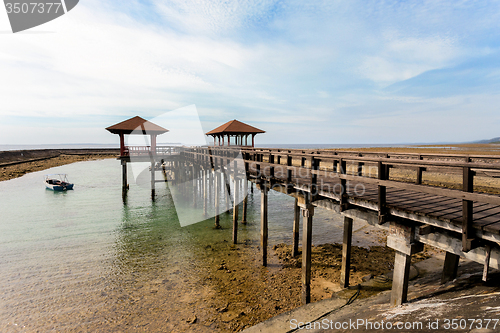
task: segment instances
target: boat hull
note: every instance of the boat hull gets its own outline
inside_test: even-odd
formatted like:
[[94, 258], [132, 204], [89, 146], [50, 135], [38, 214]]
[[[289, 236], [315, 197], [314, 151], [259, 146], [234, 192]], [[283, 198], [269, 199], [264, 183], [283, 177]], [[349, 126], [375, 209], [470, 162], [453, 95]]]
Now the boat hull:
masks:
[[75, 184], [68, 184], [65, 186], [57, 185], [47, 184], [46, 182], [46, 188], [50, 190], [57, 191], [61, 191], [72, 190], [74, 185]]

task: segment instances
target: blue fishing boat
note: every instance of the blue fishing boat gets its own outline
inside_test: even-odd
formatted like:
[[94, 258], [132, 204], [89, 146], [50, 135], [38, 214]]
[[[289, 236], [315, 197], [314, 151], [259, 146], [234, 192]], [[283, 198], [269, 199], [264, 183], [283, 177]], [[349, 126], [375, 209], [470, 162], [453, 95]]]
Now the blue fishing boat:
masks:
[[49, 189], [55, 191], [61, 191], [72, 190], [74, 185], [73, 183], [69, 183], [68, 179], [67, 178], [67, 174], [48, 174], [50, 175], [45, 175], [45, 184], [48, 190]]

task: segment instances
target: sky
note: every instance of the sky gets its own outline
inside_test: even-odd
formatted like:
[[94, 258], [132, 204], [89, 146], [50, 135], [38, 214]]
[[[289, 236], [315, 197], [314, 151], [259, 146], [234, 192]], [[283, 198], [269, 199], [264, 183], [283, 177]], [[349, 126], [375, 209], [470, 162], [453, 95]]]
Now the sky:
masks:
[[237, 119], [267, 132], [256, 137], [256, 143], [289, 144], [379, 144], [453, 142], [467, 142], [500, 136], [500, 1], [389, 1], [328, 0], [322, 1], [224, 0], [126, 0], [82, 0], [74, 9], [57, 19], [24, 32], [12, 34], [5, 9], [0, 7], [0, 144], [117, 143], [118, 138], [103, 129], [135, 115], [150, 119], [181, 108], [197, 109], [204, 132], [233, 119]]

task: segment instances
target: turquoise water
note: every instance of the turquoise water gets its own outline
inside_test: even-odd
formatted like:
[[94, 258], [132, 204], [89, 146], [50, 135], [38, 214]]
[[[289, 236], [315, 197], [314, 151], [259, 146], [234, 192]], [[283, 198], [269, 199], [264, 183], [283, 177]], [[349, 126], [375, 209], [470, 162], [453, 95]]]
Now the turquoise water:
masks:
[[[196, 309], [197, 313], [205, 313], [203, 298], [216, 296], [205, 280], [213, 260], [206, 250], [207, 245], [231, 241], [231, 214], [221, 214], [222, 231], [213, 229], [213, 220], [208, 220], [185, 227], [180, 227], [169, 190], [164, 184], [158, 185], [155, 202], [151, 201], [149, 190], [131, 184], [126, 204], [121, 199], [121, 167], [117, 160], [102, 160], [76, 163], [29, 174], [17, 179], [0, 182], [0, 332], [92, 331], [133, 331], [141, 327], [158, 327], [167, 331], [178, 326], [185, 318], [189, 309]], [[293, 198], [271, 191], [269, 198], [269, 243], [291, 242], [293, 215]], [[342, 241], [341, 217], [331, 212], [317, 210], [314, 217], [313, 242], [317, 244]], [[239, 236], [241, 242], [259, 243], [259, 221], [260, 193], [255, 189], [254, 194], [249, 194], [248, 225], [240, 225]], [[43, 175], [49, 173], [67, 173], [75, 186], [75, 190], [61, 193], [47, 190], [43, 184]]]

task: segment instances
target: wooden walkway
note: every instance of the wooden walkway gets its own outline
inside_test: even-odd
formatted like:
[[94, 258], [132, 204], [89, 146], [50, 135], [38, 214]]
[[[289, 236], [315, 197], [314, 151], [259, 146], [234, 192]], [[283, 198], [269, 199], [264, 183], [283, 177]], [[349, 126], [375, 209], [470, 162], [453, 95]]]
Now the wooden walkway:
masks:
[[[225, 175], [231, 175], [235, 181], [239, 179], [249, 179], [261, 188], [261, 242], [263, 253], [263, 264], [267, 265], [267, 192], [272, 189], [296, 197], [294, 228], [294, 253], [297, 253], [299, 213], [303, 216], [303, 270], [302, 279], [304, 304], [310, 301], [310, 268], [312, 218], [316, 207], [331, 209], [344, 215], [344, 244], [341, 282], [346, 288], [349, 284], [349, 268], [353, 218], [360, 218], [389, 231], [387, 245], [396, 250], [395, 265], [391, 303], [395, 306], [406, 301], [411, 254], [422, 251], [424, 243], [447, 251], [443, 269], [443, 283], [456, 277], [459, 258], [464, 257], [484, 264], [483, 280], [487, 279], [489, 266], [500, 269], [500, 195], [474, 191], [476, 177], [491, 179], [500, 177], [500, 156], [470, 156], [455, 154], [396, 154], [322, 150], [245, 149], [196, 147], [180, 152], [181, 158], [200, 170], [219, 170]], [[454, 189], [424, 184], [425, 177], [433, 172], [455, 177], [459, 182]], [[390, 176], [406, 171], [405, 181]], [[237, 241], [237, 223], [233, 223], [233, 239]], [[237, 221], [238, 208], [236, 203], [234, 210]]]

